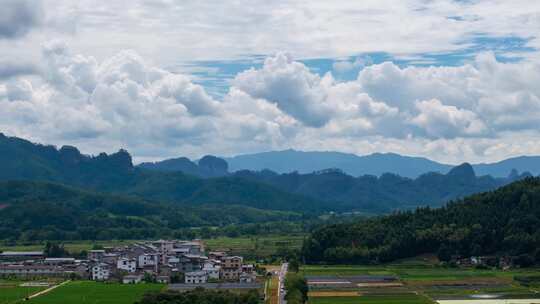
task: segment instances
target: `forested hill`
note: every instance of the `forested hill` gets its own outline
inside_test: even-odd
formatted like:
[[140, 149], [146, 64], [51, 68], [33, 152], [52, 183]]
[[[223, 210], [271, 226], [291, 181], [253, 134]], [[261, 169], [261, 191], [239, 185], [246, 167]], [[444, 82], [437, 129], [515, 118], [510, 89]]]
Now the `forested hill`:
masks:
[[423, 208], [412, 212], [405, 212], [369, 219], [352, 224], [342, 224], [327, 226], [314, 231], [304, 244], [303, 253], [308, 262], [346, 263], [362, 263], [385, 262], [426, 253], [437, 253], [441, 259], [446, 260], [453, 255], [469, 256], [498, 254], [518, 256], [521, 264], [540, 263], [540, 178], [528, 178], [493, 191], [471, 196], [438, 209]]
[[213, 226], [288, 220], [299, 220], [302, 215], [289, 212], [263, 210], [236, 205], [218, 206], [211, 205], [187, 206], [180, 208], [175, 204], [145, 200], [141, 198], [97, 193], [50, 183], [23, 181], [14, 181], [10, 182], [0, 182], [0, 240], [8, 239], [29, 241], [34, 240], [99, 239], [112, 239], [131, 238], [135, 235], [140, 238], [154, 238], [172, 236], [177, 230], [190, 227]]
[[402, 177], [394, 174], [386, 173], [379, 177], [368, 175], [357, 177], [350, 176], [339, 170], [325, 170], [308, 174], [291, 173], [287, 174], [278, 174], [268, 170], [258, 172], [248, 171], [238, 171], [234, 175], [245, 179], [263, 182], [281, 190], [329, 202], [338, 202], [347, 209], [353, 210], [370, 211], [374, 213], [388, 212], [398, 209], [408, 209], [420, 206], [440, 206], [447, 201], [476, 193], [492, 190], [509, 183], [527, 177], [527, 172], [523, 175], [512, 175], [507, 178], [494, 178], [490, 176], [477, 177], [471, 165], [463, 164], [452, 169], [447, 174], [435, 173], [424, 174], [415, 179]]

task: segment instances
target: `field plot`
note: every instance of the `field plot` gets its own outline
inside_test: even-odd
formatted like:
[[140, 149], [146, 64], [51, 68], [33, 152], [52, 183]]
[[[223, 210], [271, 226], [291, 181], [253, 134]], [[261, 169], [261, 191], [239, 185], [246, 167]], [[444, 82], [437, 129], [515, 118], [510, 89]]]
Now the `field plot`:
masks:
[[18, 282], [14, 282], [6, 281], [4, 282], [0, 281], [0, 304], [8, 304], [15, 303], [25, 298], [30, 295], [39, 292], [47, 287], [24, 287], [20, 285], [23, 283]]
[[418, 295], [408, 294], [399, 294], [395, 295], [364, 295], [353, 297], [309, 297], [309, 304], [429, 304], [434, 303], [426, 298]]
[[132, 285], [110, 284], [86, 281], [71, 282], [52, 291], [44, 295], [35, 298], [24, 303], [47, 304], [123, 304], [132, 304], [141, 298], [144, 293], [152, 290], [157, 291], [163, 289], [165, 285], [157, 284], [142, 284]]
[[[105, 246], [121, 246], [131, 244], [137, 241], [129, 240], [112, 240], [108, 241], [63, 241], [60, 243], [64, 244], [65, 249], [72, 253], [78, 253], [84, 250], [88, 250], [92, 249], [94, 245]], [[33, 244], [9, 245], [0, 245], [0, 251], [36, 251], [43, 250], [45, 243], [31, 243]]]
[[474, 300], [445, 300], [437, 301], [437, 303], [442, 304], [540, 304], [540, 299], [476, 299]]
[[[540, 303], [533, 299], [540, 296], [533, 287], [522, 285], [513, 278], [525, 276], [536, 276], [540, 274], [540, 269], [517, 269], [511, 271], [447, 268], [427, 263], [410, 262], [404, 263], [398, 263], [385, 265], [367, 266], [344, 265], [338, 266], [310, 265], [302, 267], [302, 271], [308, 280], [310, 291], [309, 303], [401, 303], [477, 304], [520, 303]], [[501, 297], [497, 299], [486, 299], [481, 296], [485, 294], [495, 294]], [[358, 293], [353, 295], [346, 293]], [[511, 299], [521, 299], [516, 301]]]
[[213, 250], [227, 251], [231, 254], [246, 256], [252, 256], [265, 257], [276, 253], [280, 248], [295, 249], [299, 249], [302, 245], [304, 237], [303, 235], [299, 235], [295, 236], [272, 236], [250, 237], [241, 237], [235, 238], [223, 237], [204, 240], [208, 250], [215, 251]]

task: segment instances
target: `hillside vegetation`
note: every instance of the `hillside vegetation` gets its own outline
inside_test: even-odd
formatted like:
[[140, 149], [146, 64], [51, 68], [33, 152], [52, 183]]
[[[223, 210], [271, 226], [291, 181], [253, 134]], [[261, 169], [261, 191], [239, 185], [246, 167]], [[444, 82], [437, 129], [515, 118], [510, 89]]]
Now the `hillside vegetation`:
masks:
[[415, 179], [408, 178], [388, 173], [384, 174], [379, 177], [368, 175], [357, 177], [350, 176], [339, 170], [327, 170], [306, 174], [293, 173], [287, 174], [278, 174], [267, 170], [259, 172], [245, 171], [236, 172], [235, 176], [268, 184], [278, 189], [323, 201], [338, 203], [342, 209], [368, 211], [375, 213], [382, 213], [425, 206], [437, 207], [448, 201], [476, 193], [492, 190], [516, 180], [522, 179], [528, 175], [513, 175], [507, 178], [494, 178], [490, 176], [477, 177], [470, 163], [452, 168], [447, 174], [435, 173], [424, 174]]
[[170, 236], [182, 228], [209, 226], [221, 226], [233, 224], [259, 223], [298, 220], [302, 217], [298, 214], [280, 211], [263, 210], [236, 205], [218, 206], [214, 205], [182, 206], [170, 203], [145, 200], [137, 197], [96, 193], [52, 183], [21, 181], [0, 182], [0, 239], [17, 240], [44, 240], [113, 239], [148, 238]]
[[525, 265], [540, 261], [540, 178], [528, 178], [496, 190], [471, 196], [438, 209], [424, 208], [408, 212], [401, 212], [391, 215], [368, 219], [354, 223], [331, 225], [315, 230], [306, 241], [303, 248], [303, 254], [308, 262], [345, 263], [370, 263], [385, 262], [426, 253], [437, 253], [441, 259], [447, 260], [453, 255], [469, 256], [484, 255], [509, 255], [519, 257], [519, 263]]
[[[102, 153], [97, 156], [82, 155], [75, 147], [65, 146], [59, 149], [52, 146], [39, 145], [16, 137], [6, 137], [0, 133], [0, 181], [21, 180], [55, 182], [95, 191], [137, 196], [146, 199], [174, 202], [183, 206], [206, 204], [237, 205], [275, 210], [293, 210], [305, 212], [326, 211], [336, 208], [302, 196], [285, 192], [259, 182], [238, 178], [226, 178], [202, 179], [179, 172], [164, 172], [141, 169], [133, 166], [130, 154], [124, 150], [109, 155]], [[213, 172], [221, 170], [219, 161], [210, 158], [203, 162], [203, 168], [212, 168]]]

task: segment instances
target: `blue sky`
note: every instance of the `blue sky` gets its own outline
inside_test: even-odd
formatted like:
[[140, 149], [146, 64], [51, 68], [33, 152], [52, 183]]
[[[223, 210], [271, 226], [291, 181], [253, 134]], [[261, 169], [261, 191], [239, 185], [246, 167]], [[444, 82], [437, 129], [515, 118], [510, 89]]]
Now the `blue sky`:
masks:
[[[538, 49], [526, 45], [530, 39], [512, 36], [500, 37], [493, 37], [479, 33], [474, 37], [461, 43], [466, 46], [461, 50], [449, 52], [411, 54], [412, 58], [404, 58], [385, 52], [360, 53], [346, 57], [334, 58], [319, 58], [299, 60], [307, 66], [313, 72], [323, 76], [328, 72], [333, 73], [338, 80], [347, 81], [355, 79], [363, 68], [370, 65], [390, 61], [401, 67], [416, 66], [459, 66], [473, 62], [476, 56], [483, 52], [493, 52], [499, 62], [518, 62], [523, 60], [527, 55], [536, 53]], [[228, 92], [231, 80], [239, 73], [251, 68], [258, 69], [262, 67], [265, 55], [252, 55], [240, 60], [231, 60], [223, 61], [217, 60], [197, 61], [191, 62], [186, 66], [201, 69], [190, 73], [195, 77], [195, 82], [204, 86], [216, 97], [222, 96]], [[351, 65], [351, 69], [339, 70], [333, 65], [337, 62], [347, 62], [353, 64], [357, 59], [363, 62], [358, 65]], [[171, 65], [168, 69], [174, 71], [182, 71], [177, 67]]]
[[84, 153], [110, 152], [126, 147], [138, 162], [186, 155], [196, 159], [206, 154], [229, 155], [293, 148], [299, 150], [328, 150], [364, 154], [386, 152], [423, 156], [448, 163], [496, 161], [511, 156], [540, 154], [538, 119], [540, 112], [540, 3], [528, 0], [490, 0], [466, 1], [444, 0], [373, 0], [353, 1], [293, 0], [185, 1], [169, 0], [3, 0], [0, 21], [0, 132], [58, 146], [65, 144], [80, 146]]

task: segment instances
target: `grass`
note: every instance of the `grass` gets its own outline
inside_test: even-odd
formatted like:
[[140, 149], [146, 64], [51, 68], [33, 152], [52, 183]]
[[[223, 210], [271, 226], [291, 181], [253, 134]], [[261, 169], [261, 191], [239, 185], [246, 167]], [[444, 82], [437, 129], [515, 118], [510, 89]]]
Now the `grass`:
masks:
[[247, 256], [251, 256], [266, 257], [276, 253], [280, 248], [295, 249], [299, 249], [302, 245], [304, 237], [303, 235], [297, 235], [293, 236], [268, 236], [246, 237], [237, 237], [233, 238], [227, 237], [222, 237], [204, 240], [207, 248], [212, 251], [217, 250], [224, 250], [228, 251], [232, 254]]
[[60, 287], [46, 294], [33, 299], [25, 303], [40, 304], [104, 304], [132, 304], [137, 301], [148, 291], [158, 291], [163, 289], [165, 285], [157, 284], [111, 284], [87, 281], [75, 281]]
[[0, 285], [0, 304], [8, 304], [15, 303], [24, 298], [46, 288], [42, 287], [20, 287], [17, 285]]
[[[64, 248], [71, 253], [78, 253], [84, 250], [88, 250], [92, 249], [94, 245], [107, 246], [119, 246], [131, 244], [136, 241], [122, 240], [112, 240], [108, 241], [59, 241], [58, 243], [64, 244]], [[44, 249], [45, 243], [40, 242], [38, 243], [25, 244], [9, 245], [0, 245], [0, 251], [39, 251]]]
[[353, 297], [322, 297], [310, 298], [308, 304], [428, 304], [435, 303], [430, 300], [424, 297], [417, 295], [401, 294], [399, 295], [369, 295]]

